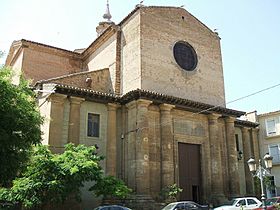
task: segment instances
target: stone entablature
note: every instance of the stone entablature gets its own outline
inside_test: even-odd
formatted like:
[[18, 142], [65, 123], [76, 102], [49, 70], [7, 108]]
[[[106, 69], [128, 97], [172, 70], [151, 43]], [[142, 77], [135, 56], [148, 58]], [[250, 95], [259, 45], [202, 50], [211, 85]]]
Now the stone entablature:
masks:
[[[104, 93], [88, 89], [73, 87], [66, 85], [56, 85], [56, 92], [64, 94], [74, 95], [77, 96], [84, 97], [88, 100], [97, 101], [111, 102], [115, 102], [121, 104], [126, 104], [133, 100], [142, 99], [152, 100], [154, 104], [169, 103], [167, 104], [175, 105], [177, 109], [182, 109], [193, 112], [197, 114], [203, 114], [218, 113], [224, 116], [228, 116], [239, 117], [245, 114], [245, 112], [229, 109], [223, 107], [215, 106], [203, 103], [185, 99], [166, 95], [144, 90], [137, 89], [128, 93], [123, 96], [117, 96], [113, 94]], [[236, 122], [242, 126], [242, 122], [245, 126], [251, 127], [255, 127], [259, 124], [246, 121], [239, 120]]]

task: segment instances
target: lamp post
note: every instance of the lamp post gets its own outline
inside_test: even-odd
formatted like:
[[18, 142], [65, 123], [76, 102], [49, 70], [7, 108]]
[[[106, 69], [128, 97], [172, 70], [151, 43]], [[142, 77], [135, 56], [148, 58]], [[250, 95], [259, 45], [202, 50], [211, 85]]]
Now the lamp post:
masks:
[[270, 175], [270, 170], [272, 167], [272, 159], [274, 158], [267, 153], [263, 158], [265, 166], [264, 168], [262, 165], [262, 161], [260, 158], [258, 168], [256, 162], [254, 158], [250, 158], [247, 162], [249, 167], [249, 169], [252, 174], [260, 179], [261, 187], [261, 197], [263, 208], [265, 210], [266, 210], [266, 202], [265, 204], [266, 199], [266, 195], [264, 189], [264, 185], [263, 181], [264, 177]]

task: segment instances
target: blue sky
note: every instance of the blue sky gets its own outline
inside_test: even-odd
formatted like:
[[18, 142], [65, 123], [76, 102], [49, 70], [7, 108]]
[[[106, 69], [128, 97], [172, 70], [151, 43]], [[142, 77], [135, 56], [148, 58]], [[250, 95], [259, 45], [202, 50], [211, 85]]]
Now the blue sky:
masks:
[[[280, 83], [280, 1], [276, 0], [236, 0], [232, 1], [220, 0], [164, 0], [160, 1], [150, 0], [145, 0], [144, 5], [154, 5], [177, 6], [185, 5], [185, 8], [211, 29], [217, 29], [221, 39], [225, 85], [226, 101], [228, 102]], [[95, 26], [102, 20], [102, 16], [105, 10], [106, 0], [4, 0], [0, 0], [0, 50], [7, 52], [13, 40], [26, 39], [71, 50], [87, 47], [96, 37]], [[280, 86], [236, 102], [228, 104], [227, 107], [248, 112], [257, 110], [259, 114], [262, 113], [280, 110]], [[119, 23], [135, 6], [140, 1], [132, 0], [110, 0], [110, 8], [114, 23]], [[1, 58], [0, 63], [4, 63], [4, 58]]]

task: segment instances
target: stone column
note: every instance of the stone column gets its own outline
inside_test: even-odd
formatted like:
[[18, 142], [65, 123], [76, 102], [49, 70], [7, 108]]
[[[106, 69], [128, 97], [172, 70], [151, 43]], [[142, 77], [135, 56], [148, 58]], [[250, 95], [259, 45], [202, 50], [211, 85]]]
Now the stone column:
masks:
[[137, 115], [136, 117], [137, 121], [137, 125], [138, 131], [137, 129], [136, 148], [136, 175], [135, 173], [136, 179], [136, 190], [137, 194], [142, 195], [149, 195], [150, 193], [150, 178], [149, 157], [149, 140], [148, 135], [149, 131], [148, 116], [148, 106], [153, 102], [146, 100], [141, 99], [137, 100]]
[[158, 107], [160, 107], [160, 110], [161, 138], [161, 187], [163, 188], [171, 185], [175, 183], [174, 176], [174, 170], [173, 149], [173, 127], [171, 111], [175, 106], [173, 105], [166, 104], [162, 104]]
[[250, 140], [249, 129], [245, 127], [244, 127], [240, 130], [242, 130], [242, 134], [243, 150], [243, 156], [245, 172], [246, 190], [247, 195], [253, 195], [254, 193], [254, 189], [253, 178], [249, 170], [249, 168], [247, 162], [251, 157], [252, 157]]
[[127, 130], [125, 135], [126, 145], [126, 153], [125, 178], [127, 181], [128, 187], [136, 191], [135, 170], [136, 172], [136, 118], [137, 114], [136, 105], [136, 101], [132, 101], [127, 104], [126, 103], [127, 111]]
[[106, 155], [106, 174], [108, 175], [115, 176], [117, 175], [116, 171], [117, 159], [117, 116], [116, 110], [117, 112], [118, 105], [116, 104], [109, 103], [107, 107], [108, 107], [108, 123], [107, 128], [108, 132], [107, 136]]
[[253, 151], [253, 155], [255, 159], [255, 160], [259, 160], [260, 159], [260, 155], [259, 142], [258, 135], [259, 129], [257, 128], [253, 128], [251, 129], [252, 135]]
[[125, 106], [121, 106], [121, 146], [122, 150], [121, 167], [121, 179], [125, 181], [125, 183], [128, 183], [127, 174], [127, 165], [128, 149], [128, 138], [126, 132], [128, 131], [127, 126], [128, 118], [128, 114], [127, 107]]
[[240, 189], [238, 165], [238, 161], [236, 144], [235, 137], [235, 131], [234, 124], [235, 118], [231, 117], [227, 117], [225, 121], [226, 123], [226, 133], [228, 158], [228, 165], [229, 183], [229, 187], [230, 197], [232, 198], [236, 197], [240, 195]]
[[80, 132], [80, 112], [81, 104], [85, 99], [77, 97], [72, 97], [72, 95], [69, 99], [70, 103], [69, 121], [68, 132], [68, 142], [75, 143], [73, 144], [77, 145], [79, 144]]
[[220, 140], [219, 135], [218, 118], [222, 115], [215, 114], [211, 114], [209, 115], [208, 116], [209, 136], [210, 144], [210, 155], [211, 159], [209, 160], [211, 164], [211, 179], [212, 185], [211, 183], [212, 193], [212, 201], [214, 205], [220, 204], [221, 203], [225, 201], [225, 197], [223, 187], [222, 165], [221, 154], [221, 138]]
[[64, 102], [67, 96], [62, 94], [52, 94], [50, 100], [51, 98], [51, 109], [50, 114], [51, 120], [50, 118], [49, 136], [49, 140], [48, 144], [50, 145], [50, 149], [55, 153], [64, 151], [63, 150], [62, 135], [63, 122], [64, 118]]
[[[260, 157], [259, 140], [258, 136], [259, 128], [253, 128], [251, 129], [252, 135], [253, 151], [253, 155], [256, 161], [257, 161], [262, 157]], [[257, 197], [261, 197], [261, 191], [259, 185], [258, 187], [254, 181], [255, 191], [255, 193]]]

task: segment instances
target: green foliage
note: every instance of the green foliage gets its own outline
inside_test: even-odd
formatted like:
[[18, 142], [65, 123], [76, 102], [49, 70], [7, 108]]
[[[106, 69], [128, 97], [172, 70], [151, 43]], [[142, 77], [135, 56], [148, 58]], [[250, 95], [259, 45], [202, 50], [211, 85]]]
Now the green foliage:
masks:
[[162, 189], [161, 193], [160, 191], [160, 196], [162, 200], [171, 200], [175, 201], [177, 197], [177, 195], [183, 191], [183, 189], [181, 189], [176, 183], [174, 184], [173, 184]]
[[3, 64], [1, 64], [1, 58], [4, 56], [4, 52], [0, 50], [0, 72], [3, 67]]
[[38, 110], [33, 92], [28, 86], [28, 84], [25, 80], [21, 79], [20, 85], [16, 86], [11, 83], [12, 73], [8, 68], [4, 67], [0, 69], [0, 136], [0, 161], [1, 165], [0, 176], [0, 186], [8, 186], [24, 166], [29, 156], [29, 152], [32, 145], [40, 143], [41, 139], [41, 135], [40, 126], [43, 120]]
[[265, 186], [267, 190], [271, 190], [275, 189], [275, 184], [274, 186], [269, 176], [265, 176], [263, 179], [264, 185]]
[[22, 175], [22, 177], [16, 178], [13, 182], [13, 186], [9, 189], [2, 189], [0, 192], [0, 200], [7, 200], [13, 202], [19, 202], [26, 208], [42, 208], [49, 204], [58, 204], [62, 203], [68, 199], [75, 197], [78, 200], [80, 200], [80, 189], [83, 185], [84, 182], [88, 181], [99, 180], [101, 176], [102, 172], [99, 162], [102, 158], [96, 155], [96, 150], [94, 146], [90, 147], [80, 145], [76, 147], [72, 144], [67, 144], [65, 150], [65, 152], [61, 154], [52, 154], [50, 150], [45, 146], [39, 145], [35, 147], [29, 163], [28, 163], [26, 171]]
[[274, 206], [276, 210], [280, 210], [280, 204], [278, 203], [276, 203], [272, 206]]
[[99, 180], [98, 180], [94, 186], [89, 189], [94, 192], [97, 196], [102, 196], [106, 199], [111, 198], [123, 199], [127, 197], [132, 191], [131, 189], [127, 187], [123, 181], [113, 176], [106, 176], [108, 177], [103, 177]]

